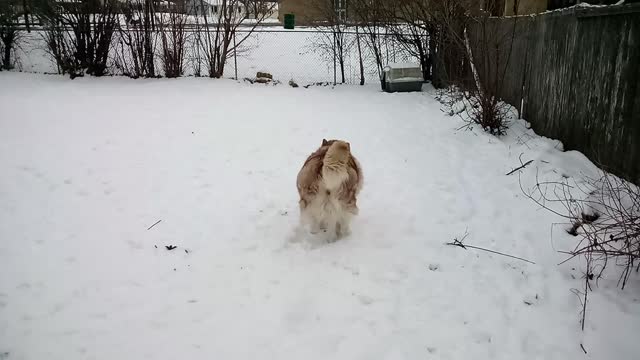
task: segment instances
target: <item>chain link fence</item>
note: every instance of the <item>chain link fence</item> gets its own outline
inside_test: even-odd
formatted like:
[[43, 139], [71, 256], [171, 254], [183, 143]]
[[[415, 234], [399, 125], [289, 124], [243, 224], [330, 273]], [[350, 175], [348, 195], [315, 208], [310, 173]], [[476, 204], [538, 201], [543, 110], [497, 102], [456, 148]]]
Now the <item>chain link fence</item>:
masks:
[[[229, 65], [230, 72], [225, 75], [241, 79], [254, 77], [258, 71], [271, 73], [276, 80], [284, 82], [292, 80], [300, 84], [306, 84], [323, 82], [334, 83], [359, 84], [362, 77], [366, 83], [379, 83], [379, 76], [375, 58], [361, 33], [358, 47], [358, 35], [354, 32], [350, 31], [339, 34], [329, 30], [319, 29], [303, 29], [294, 31], [265, 28], [253, 32], [244, 48], [240, 47]], [[390, 34], [381, 34], [380, 39], [385, 63], [415, 61]], [[341, 36], [342, 41], [336, 41], [336, 36]], [[360, 65], [362, 59], [362, 70]]]
[[[378, 65], [365, 36], [350, 29], [337, 34], [329, 28], [299, 28], [292, 31], [273, 26], [260, 26], [254, 29], [239, 27], [236, 34], [237, 39], [246, 39], [233, 51], [229, 54], [223, 77], [237, 79], [255, 79], [257, 72], [265, 72], [271, 74], [275, 80], [285, 83], [292, 81], [301, 86], [319, 83], [335, 83], [360, 84], [362, 79], [367, 83], [379, 83]], [[42, 28], [34, 27], [29, 34], [23, 30], [16, 54], [16, 69], [20, 71], [44, 73], [58, 73], [55, 61], [48, 51], [45, 41], [45, 32]], [[380, 48], [383, 58], [383, 63], [417, 61], [392, 34], [382, 32], [378, 35]], [[196, 30], [187, 28], [185, 46], [184, 76], [206, 76], [206, 63], [198, 63], [196, 35]], [[109, 72], [113, 75], [124, 75], [116, 62], [120, 56], [117, 44], [119, 35], [114, 34]], [[159, 42], [156, 51], [161, 51]], [[342, 41], [336, 41], [338, 35]]]

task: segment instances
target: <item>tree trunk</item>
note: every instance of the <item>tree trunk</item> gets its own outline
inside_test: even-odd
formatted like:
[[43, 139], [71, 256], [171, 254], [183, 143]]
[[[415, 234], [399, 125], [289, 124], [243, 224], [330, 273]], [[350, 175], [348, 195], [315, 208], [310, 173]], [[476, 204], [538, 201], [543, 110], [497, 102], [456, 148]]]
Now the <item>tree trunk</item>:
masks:
[[474, 60], [474, 57], [470, 45], [469, 39], [467, 34], [467, 30], [465, 27], [464, 32], [464, 37], [465, 47], [470, 64], [473, 75], [477, 89], [481, 98], [484, 93], [484, 89], [480, 80]]
[[365, 84], [364, 69], [363, 61], [362, 56], [361, 45], [360, 36], [358, 31], [358, 27], [356, 25], [356, 39], [358, 51], [359, 64], [360, 76], [360, 84], [361, 86]]
[[31, 32], [30, 28], [29, 15], [29, 11], [27, 5], [27, 0], [23, 0], [23, 4], [24, 18], [26, 29], [29, 34]]
[[155, 69], [153, 49], [153, 41], [155, 26], [153, 19], [154, 15], [154, 9], [151, 0], [146, 0], [144, 6], [145, 4], [144, 25], [145, 37], [144, 41], [145, 63], [144, 65], [147, 69], [147, 77], [155, 77]]
[[430, 65], [427, 53], [422, 44], [419, 38], [417, 38], [416, 41], [422, 72], [423, 80], [427, 81], [431, 80], [430, 73]]
[[431, 68], [431, 79], [433, 84], [436, 88], [440, 87], [440, 84], [437, 73], [438, 69], [437, 68], [437, 60], [436, 55], [437, 47], [435, 38], [436, 36], [436, 30], [431, 30], [428, 34], [429, 37], [428, 42], [428, 52], [429, 60]]
[[12, 68], [11, 63], [11, 54], [12, 42], [11, 40], [7, 42], [4, 38], [3, 40], [4, 44], [4, 50], [2, 67], [6, 70], [10, 70]]
[[337, 40], [338, 59], [340, 67], [341, 81], [342, 84], [346, 83], [345, 82], [345, 60], [344, 56], [345, 42], [344, 44], [345, 38], [345, 34], [343, 33], [343, 29], [339, 29]]

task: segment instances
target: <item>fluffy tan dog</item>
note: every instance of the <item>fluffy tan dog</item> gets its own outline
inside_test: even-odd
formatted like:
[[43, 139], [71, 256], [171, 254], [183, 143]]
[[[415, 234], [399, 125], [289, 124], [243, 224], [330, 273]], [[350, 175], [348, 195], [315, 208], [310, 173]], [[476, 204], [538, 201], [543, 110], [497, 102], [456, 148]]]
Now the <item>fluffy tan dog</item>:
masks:
[[322, 145], [312, 154], [306, 160], [297, 177], [297, 187], [300, 197], [299, 203], [302, 223], [310, 225], [312, 234], [321, 230], [329, 233], [333, 241], [349, 234], [351, 218], [358, 213], [357, 198], [363, 184], [363, 177], [360, 165], [356, 158], [351, 154], [350, 144], [340, 140], [323, 140]]

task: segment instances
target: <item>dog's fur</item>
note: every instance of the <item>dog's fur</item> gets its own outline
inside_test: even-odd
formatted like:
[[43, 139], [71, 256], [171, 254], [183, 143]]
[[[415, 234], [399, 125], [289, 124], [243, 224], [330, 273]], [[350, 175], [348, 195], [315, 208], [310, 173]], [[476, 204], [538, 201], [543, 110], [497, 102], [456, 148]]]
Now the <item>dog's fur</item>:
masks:
[[335, 240], [349, 234], [351, 217], [358, 214], [357, 197], [363, 185], [362, 169], [357, 159], [352, 155], [349, 143], [339, 140], [332, 140], [328, 141], [323, 139], [322, 145], [308, 157], [298, 175], [297, 180], [297, 187], [300, 198], [299, 202], [302, 222], [311, 226], [311, 232], [316, 233], [321, 230], [327, 232]]

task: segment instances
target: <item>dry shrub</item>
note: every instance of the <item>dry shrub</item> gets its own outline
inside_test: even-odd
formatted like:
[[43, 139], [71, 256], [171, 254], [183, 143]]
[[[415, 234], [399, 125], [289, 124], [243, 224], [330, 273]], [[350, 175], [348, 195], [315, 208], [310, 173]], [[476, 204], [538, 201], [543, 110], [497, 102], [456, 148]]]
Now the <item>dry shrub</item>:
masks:
[[85, 73], [96, 76], [106, 75], [108, 68], [107, 64], [113, 36], [116, 30], [117, 22], [117, 0], [107, 0], [103, 1], [93, 0], [78, 2], [59, 2], [52, 0], [47, 0], [39, 9], [46, 30], [44, 35], [48, 51], [55, 60], [61, 73], [69, 73], [72, 77], [81, 76]]
[[156, 77], [156, 67], [155, 63], [156, 55], [156, 43], [157, 38], [156, 33], [158, 26], [156, 23], [156, 14], [153, 1], [149, 0], [126, 0], [123, 4], [123, 16], [125, 20], [125, 24], [119, 27], [119, 34], [116, 44], [116, 52], [115, 66], [124, 74], [133, 78], [148, 77]]
[[162, 14], [159, 24], [160, 35], [162, 47], [161, 59], [166, 77], [173, 78], [179, 77], [183, 75], [184, 69], [186, 34], [185, 28], [187, 16], [183, 14], [175, 12], [167, 14]]
[[[532, 189], [524, 190], [526, 196], [544, 208], [566, 219], [568, 224], [566, 231], [577, 238], [575, 246], [567, 251], [560, 251], [568, 256], [567, 261], [578, 257], [583, 259], [585, 264], [584, 289], [576, 293], [580, 295], [583, 306], [582, 315], [582, 325], [584, 329], [588, 292], [592, 289], [592, 284], [602, 278], [610, 265], [614, 265], [619, 272], [618, 285], [624, 289], [633, 273], [640, 271], [640, 187], [607, 173], [603, 173], [598, 179], [589, 178], [583, 183], [567, 179], [557, 182], [537, 182]], [[561, 204], [559, 211], [557, 206], [552, 204]]]
[[20, 16], [22, 15], [14, 5], [7, 2], [1, 2], [0, 7], [0, 70], [9, 70], [13, 69], [13, 58], [12, 54], [18, 45], [19, 40], [21, 36], [21, 32], [18, 27], [18, 21]]

